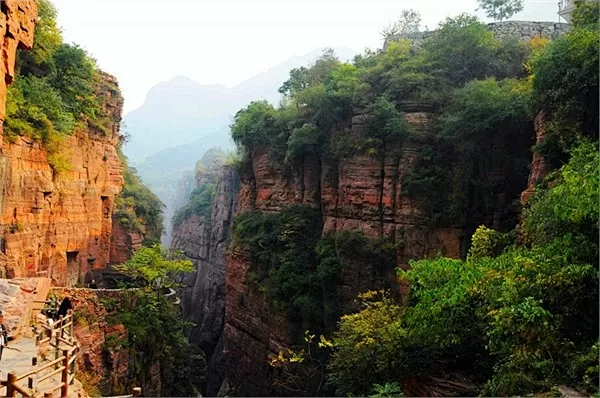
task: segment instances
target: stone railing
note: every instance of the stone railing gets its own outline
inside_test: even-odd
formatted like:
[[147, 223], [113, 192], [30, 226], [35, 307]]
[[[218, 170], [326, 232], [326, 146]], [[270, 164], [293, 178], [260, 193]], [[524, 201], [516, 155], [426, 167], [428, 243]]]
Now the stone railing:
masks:
[[[555, 39], [560, 37], [568, 31], [570, 25], [566, 23], [550, 22], [520, 21], [506, 21], [502, 22], [496, 22], [487, 24], [488, 29], [494, 33], [497, 38], [504, 39], [514, 38], [520, 41], [527, 41], [535, 37], [539, 37], [551, 39]], [[433, 36], [436, 31], [421, 32], [406, 34], [400, 34], [389, 37], [384, 44], [384, 50], [392, 42], [404, 39], [410, 40], [413, 46], [420, 47], [425, 40]]]

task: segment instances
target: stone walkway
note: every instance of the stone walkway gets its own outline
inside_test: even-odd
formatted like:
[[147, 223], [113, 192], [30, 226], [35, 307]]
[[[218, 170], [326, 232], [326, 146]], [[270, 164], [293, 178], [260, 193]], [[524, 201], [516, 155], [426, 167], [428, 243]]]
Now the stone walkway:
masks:
[[[0, 307], [3, 311], [5, 316], [5, 324], [9, 330], [9, 336], [15, 337], [4, 350], [0, 364], [0, 380], [7, 380], [8, 373], [14, 372], [19, 376], [27, 373], [33, 369], [32, 358], [38, 358], [38, 367], [53, 360], [55, 356], [47, 342], [43, 347], [37, 346], [31, 325], [32, 319], [42, 318], [37, 321], [45, 323], [45, 317], [40, 314], [50, 289], [50, 280], [46, 278], [21, 278], [23, 279], [7, 280], [0, 279]], [[34, 388], [39, 391], [47, 391], [53, 387], [61, 384], [61, 377], [60, 373], [38, 384], [36, 380], [55, 371], [54, 366], [37, 375]], [[69, 388], [69, 397], [77, 397], [80, 384], [77, 382]], [[26, 388], [28, 384], [28, 378], [18, 381], [19, 385]], [[6, 387], [0, 386], [0, 397], [6, 396]], [[60, 390], [56, 390], [54, 396], [60, 396]], [[60, 349], [69, 349], [66, 345]]]
[[[32, 358], [38, 355], [38, 348], [35, 344], [35, 339], [29, 338], [25, 338], [18, 341], [9, 343], [10, 350], [5, 348], [0, 364], [0, 379], [6, 380], [8, 372], [14, 371], [19, 375], [26, 373], [32, 369]], [[44, 381], [36, 387], [43, 391], [60, 384], [60, 374]], [[26, 379], [19, 381], [19, 384], [24, 387], [27, 387], [28, 380]], [[39, 377], [50, 373], [55, 369], [51, 368], [38, 375]], [[0, 389], [0, 396], [6, 396], [6, 386]], [[59, 396], [60, 392], [56, 392], [54, 396]]]

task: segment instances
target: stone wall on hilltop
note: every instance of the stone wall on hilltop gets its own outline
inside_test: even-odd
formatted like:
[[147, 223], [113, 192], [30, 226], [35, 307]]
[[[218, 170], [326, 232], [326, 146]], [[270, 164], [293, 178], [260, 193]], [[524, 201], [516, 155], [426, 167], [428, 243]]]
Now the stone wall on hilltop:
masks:
[[[488, 29], [494, 33], [499, 38], [504, 39], [515, 38], [520, 41], [527, 41], [535, 37], [539, 37], [551, 39], [555, 39], [565, 34], [568, 30], [570, 25], [566, 23], [530, 21], [504, 21], [502, 22], [495, 22], [487, 24]], [[414, 46], [420, 47], [425, 40], [433, 36], [436, 31], [428, 31], [406, 34], [401, 34], [395, 35], [387, 39], [384, 44], [384, 50], [392, 42], [404, 39], [410, 40]]]

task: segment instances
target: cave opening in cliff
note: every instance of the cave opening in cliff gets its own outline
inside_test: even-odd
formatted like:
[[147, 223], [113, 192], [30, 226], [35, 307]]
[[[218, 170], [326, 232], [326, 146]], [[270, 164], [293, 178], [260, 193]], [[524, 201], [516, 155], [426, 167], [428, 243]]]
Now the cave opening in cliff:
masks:
[[67, 267], [69, 274], [73, 274], [74, 271], [77, 272], [79, 267], [77, 260], [78, 255], [79, 251], [68, 251], [66, 252], [67, 262]]
[[110, 218], [111, 214], [111, 212], [109, 198], [108, 196], [101, 196], [102, 208], [104, 218]]

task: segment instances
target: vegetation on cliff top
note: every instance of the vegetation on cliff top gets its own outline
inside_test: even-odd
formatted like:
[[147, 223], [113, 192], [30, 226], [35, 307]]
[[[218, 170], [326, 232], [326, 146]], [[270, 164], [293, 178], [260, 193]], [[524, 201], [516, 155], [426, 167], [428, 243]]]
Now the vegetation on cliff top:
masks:
[[102, 111], [101, 77], [94, 60], [78, 45], [64, 43], [56, 19], [56, 10], [49, 0], [39, 0], [39, 19], [36, 27], [33, 47], [31, 51], [18, 51], [15, 82], [8, 89], [4, 138], [11, 141], [20, 135], [42, 140], [48, 153], [49, 162], [55, 172], [59, 173], [70, 169], [68, 154], [61, 146], [62, 138], [72, 134], [78, 128], [83, 128], [103, 134], [107, 134], [110, 120]]
[[[518, 207], [498, 203], [497, 192], [506, 193], [509, 198], [516, 198], [527, 180], [532, 141], [531, 83], [523, 66], [540, 45], [539, 40], [525, 43], [499, 39], [474, 17], [463, 14], [443, 22], [438, 31], [418, 49], [405, 40], [389, 43], [386, 49], [357, 56], [352, 64], [339, 62], [331, 52], [327, 52], [311, 66], [294, 69], [280, 90], [286, 97], [278, 109], [265, 102], [255, 102], [238, 112], [231, 127], [232, 137], [245, 155], [241, 175], [250, 170], [249, 156], [256, 151], [267, 151], [271, 160], [292, 171], [307, 158], [317, 159], [323, 164], [334, 165], [349, 157], [367, 155], [392, 163], [399, 161], [406, 143], [429, 149], [418, 154], [417, 166], [403, 176], [402, 186], [405, 194], [426, 204], [430, 223], [439, 226], [462, 226], [471, 234], [480, 223], [490, 223], [499, 206], [503, 207], [501, 230], [511, 230], [517, 219]], [[433, 112], [433, 123], [421, 126], [407, 123], [404, 113], [416, 110]]]

